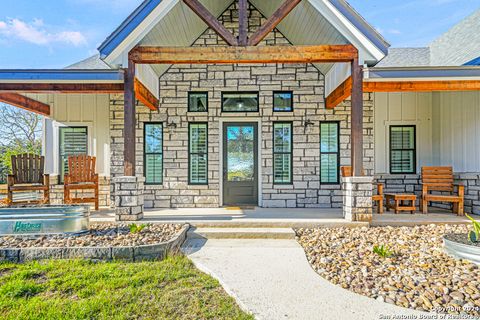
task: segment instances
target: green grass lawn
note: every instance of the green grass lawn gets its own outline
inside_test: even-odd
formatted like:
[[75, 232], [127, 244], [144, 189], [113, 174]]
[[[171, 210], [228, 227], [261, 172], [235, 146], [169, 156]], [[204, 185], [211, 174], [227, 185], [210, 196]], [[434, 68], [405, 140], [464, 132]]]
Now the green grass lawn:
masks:
[[163, 261], [134, 263], [122, 262], [93, 262], [78, 260], [52, 260], [22, 264], [0, 264], [0, 319], [214, 319], [253, 319], [253, 317], [243, 312], [215, 279], [197, 270], [187, 258], [182, 256], [172, 256]]

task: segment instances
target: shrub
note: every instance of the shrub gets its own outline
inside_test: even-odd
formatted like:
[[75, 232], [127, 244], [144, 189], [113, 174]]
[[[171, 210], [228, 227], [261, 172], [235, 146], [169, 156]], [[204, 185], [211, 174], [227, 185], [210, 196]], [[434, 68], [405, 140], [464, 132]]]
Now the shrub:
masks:
[[473, 218], [467, 214], [466, 213], [467, 218], [469, 218], [472, 222], [473, 226], [473, 230], [469, 232], [468, 237], [470, 241], [475, 243], [480, 241], [480, 222], [478, 222]]
[[392, 256], [393, 254], [393, 253], [388, 247], [383, 245], [379, 246], [375, 245], [373, 248], [373, 252], [379, 256], [383, 258], [388, 258]]
[[130, 226], [129, 224], [130, 233], [137, 234], [135, 233], [140, 233], [146, 226], [147, 228], [147, 224], [143, 224], [139, 225], [135, 224], [131, 224]]

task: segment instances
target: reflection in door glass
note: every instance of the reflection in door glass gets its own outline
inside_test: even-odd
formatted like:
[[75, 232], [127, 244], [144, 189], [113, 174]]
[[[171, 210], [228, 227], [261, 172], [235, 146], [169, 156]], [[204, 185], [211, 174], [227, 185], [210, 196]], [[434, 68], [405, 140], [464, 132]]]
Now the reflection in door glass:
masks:
[[227, 173], [228, 181], [254, 181], [254, 130], [253, 126], [229, 126], [227, 129]]

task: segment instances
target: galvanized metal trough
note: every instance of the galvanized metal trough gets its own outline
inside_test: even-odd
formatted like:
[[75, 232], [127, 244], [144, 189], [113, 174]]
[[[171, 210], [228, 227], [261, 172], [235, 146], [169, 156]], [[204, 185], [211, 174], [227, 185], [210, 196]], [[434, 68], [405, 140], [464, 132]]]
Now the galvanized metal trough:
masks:
[[465, 259], [470, 261], [480, 266], [480, 246], [472, 245], [465, 244], [457, 241], [451, 240], [446, 236], [443, 238], [444, 242], [444, 247], [446, 252], [450, 255], [458, 259]]
[[59, 234], [73, 234], [87, 231], [89, 227], [89, 220], [90, 210], [88, 206], [41, 206], [37, 207], [24, 207], [0, 208], [0, 236], [27, 236]]

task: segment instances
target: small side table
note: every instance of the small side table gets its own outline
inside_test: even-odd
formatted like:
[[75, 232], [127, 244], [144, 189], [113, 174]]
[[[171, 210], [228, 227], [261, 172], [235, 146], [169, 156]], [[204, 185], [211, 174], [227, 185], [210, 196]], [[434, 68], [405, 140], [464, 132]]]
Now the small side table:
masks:
[[[417, 196], [413, 194], [385, 194], [386, 200], [386, 208], [388, 212], [390, 209], [394, 209], [397, 215], [400, 211], [410, 211], [413, 215], [417, 209], [415, 204], [416, 202]], [[406, 202], [410, 202], [409, 206]]]

